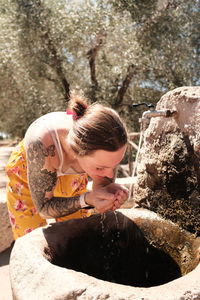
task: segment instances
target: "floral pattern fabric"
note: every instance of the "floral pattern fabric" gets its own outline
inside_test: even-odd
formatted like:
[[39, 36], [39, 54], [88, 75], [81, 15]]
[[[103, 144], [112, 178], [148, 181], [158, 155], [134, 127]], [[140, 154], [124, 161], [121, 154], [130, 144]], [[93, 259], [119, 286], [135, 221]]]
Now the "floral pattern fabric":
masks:
[[[12, 227], [14, 238], [15, 239], [26, 234], [39, 227], [45, 226], [47, 223], [45, 219], [41, 218], [31, 198], [27, 180], [27, 171], [26, 156], [24, 146], [22, 140], [13, 152], [10, 158], [6, 167], [6, 171], [8, 179], [7, 186], [7, 203], [10, 221]], [[71, 174], [58, 177], [57, 183], [54, 192], [54, 196], [59, 197], [67, 197], [79, 195], [86, 192], [86, 188], [88, 181], [87, 174]], [[68, 216], [56, 219], [56, 221], [61, 221], [69, 219], [78, 218], [88, 217], [91, 213], [88, 209], [82, 209]]]

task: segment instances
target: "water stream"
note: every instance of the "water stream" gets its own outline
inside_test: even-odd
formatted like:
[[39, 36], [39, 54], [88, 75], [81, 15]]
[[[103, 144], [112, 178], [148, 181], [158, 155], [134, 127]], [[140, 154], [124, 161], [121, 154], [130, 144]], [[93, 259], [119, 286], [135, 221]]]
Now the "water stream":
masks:
[[[106, 276], [108, 281], [113, 282], [115, 282], [115, 280], [113, 276], [112, 265], [112, 261], [117, 257], [119, 257], [120, 253], [120, 249], [118, 246], [117, 240], [121, 239], [120, 238], [119, 222], [117, 213], [115, 210], [113, 213], [115, 217], [116, 224], [116, 228], [115, 233], [112, 237], [111, 235], [111, 239], [107, 240], [107, 243], [102, 243], [101, 246], [102, 251], [104, 254], [103, 259], [104, 257], [104, 265], [103, 265]], [[102, 240], [105, 241], [106, 237], [106, 232], [110, 229], [106, 229], [106, 224], [103, 223], [105, 223], [106, 215], [104, 212], [102, 215], [101, 213], [101, 219], [100, 221], [102, 233]]]
[[[139, 156], [142, 144], [143, 139], [143, 135], [144, 133], [141, 129], [140, 134], [138, 146], [138, 150], [137, 151], [135, 160], [132, 174], [131, 175], [132, 179], [135, 175], [136, 176], [137, 167], [138, 163]], [[133, 191], [133, 183], [132, 183], [129, 188], [129, 194], [128, 201], [131, 200]]]

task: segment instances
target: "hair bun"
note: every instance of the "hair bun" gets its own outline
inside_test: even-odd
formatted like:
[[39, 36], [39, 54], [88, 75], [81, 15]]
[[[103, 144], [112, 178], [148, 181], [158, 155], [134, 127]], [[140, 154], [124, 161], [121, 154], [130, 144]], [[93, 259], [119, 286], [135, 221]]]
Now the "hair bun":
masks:
[[73, 111], [75, 114], [77, 119], [83, 116], [87, 108], [88, 107], [86, 98], [84, 96], [80, 95], [79, 95], [72, 93], [70, 98], [69, 105], [69, 109]]

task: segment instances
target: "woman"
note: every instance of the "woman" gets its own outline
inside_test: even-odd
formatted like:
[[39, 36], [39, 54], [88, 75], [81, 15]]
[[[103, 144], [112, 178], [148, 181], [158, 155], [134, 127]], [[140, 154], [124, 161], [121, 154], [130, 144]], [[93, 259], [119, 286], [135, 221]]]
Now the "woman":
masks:
[[[110, 108], [97, 104], [87, 106], [86, 99], [80, 96], [72, 95], [69, 104], [69, 109], [65, 112], [55, 112], [44, 115], [31, 124], [27, 131], [24, 139], [12, 154], [7, 165], [6, 170], [8, 176], [7, 193], [7, 201], [10, 219], [15, 239], [29, 232], [38, 227], [46, 225], [46, 219], [54, 218], [58, 221], [89, 216], [91, 206], [101, 213], [110, 210], [114, 210], [120, 207], [128, 197], [127, 189], [119, 184], [112, 183], [115, 169], [123, 157], [126, 150], [127, 138], [126, 129], [118, 114]], [[88, 175], [93, 181], [92, 191], [87, 191]]]

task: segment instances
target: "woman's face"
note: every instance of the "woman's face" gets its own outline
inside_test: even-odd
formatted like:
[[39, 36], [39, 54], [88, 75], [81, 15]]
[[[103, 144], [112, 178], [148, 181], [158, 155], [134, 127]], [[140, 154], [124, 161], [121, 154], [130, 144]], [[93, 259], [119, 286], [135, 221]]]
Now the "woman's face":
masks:
[[125, 145], [118, 150], [113, 152], [109, 151], [101, 150], [97, 150], [92, 153], [92, 154], [80, 157], [79, 155], [77, 158], [78, 162], [82, 169], [91, 177], [97, 176], [98, 177], [104, 177], [113, 178], [114, 176], [114, 170], [121, 161], [125, 153], [126, 149], [126, 145]]

